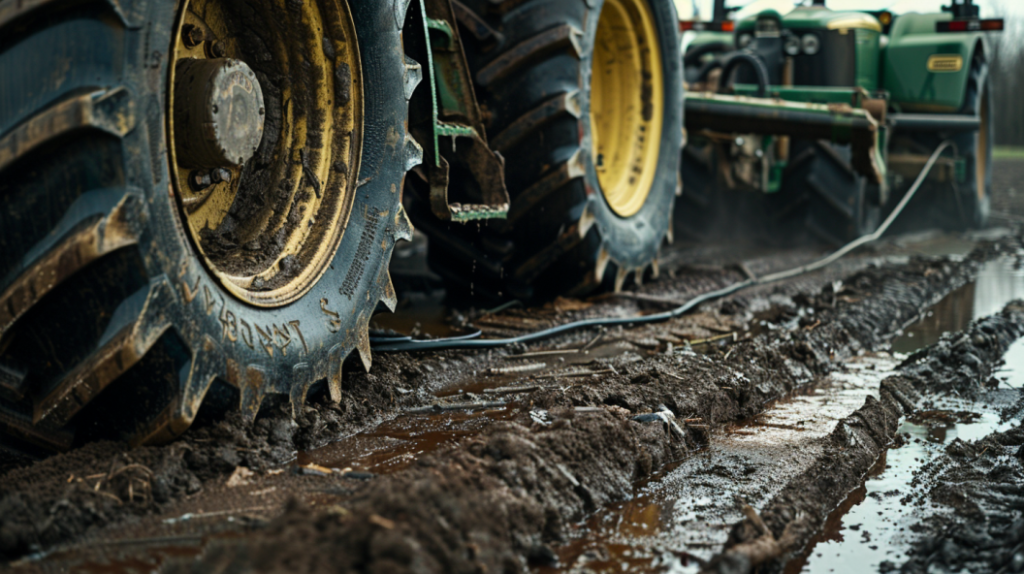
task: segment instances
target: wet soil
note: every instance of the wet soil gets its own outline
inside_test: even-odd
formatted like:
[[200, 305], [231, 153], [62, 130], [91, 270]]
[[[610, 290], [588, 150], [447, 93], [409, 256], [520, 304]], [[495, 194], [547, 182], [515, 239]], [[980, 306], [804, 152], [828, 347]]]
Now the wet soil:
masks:
[[932, 410], [931, 397], [941, 395], [977, 398], [999, 383], [992, 377], [1007, 348], [1024, 333], [1024, 303], [1012, 303], [1000, 314], [974, 322], [967, 331], [946, 335], [936, 344], [910, 357], [897, 368], [898, 373], [882, 382], [878, 398], [869, 395], [862, 408], [839, 423], [829, 437], [824, 454], [813, 468], [790, 482], [760, 513], [739, 523], [733, 528], [727, 550], [714, 558], [705, 570], [711, 572], [745, 572], [766, 561], [782, 568], [776, 560], [798, 549], [822, 527], [825, 517], [846, 498], [846, 494], [861, 486], [863, 477], [897, 437], [901, 416], [925, 410]]
[[[813, 278], [755, 290], [703, 308], [694, 316], [676, 324], [609, 331], [594, 348], [624, 343], [630, 351], [592, 357], [569, 370], [555, 362], [538, 375], [493, 371], [521, 363], [512, 356], [553, 347], [579, 349], [594, 342], [597, 332], [580, 333], [549, 341], [548, 346], [477, 353], [400, 354], [377, 357], [369, 374], [346, 367], [343, 402], [336, 404], [316, 393], [293, 422], [286, 404], [265, 409], [252, 428], [234, 416], [192, 431], [171, 445], [130, 450], [115, 443], [98, 443], [12, 471], [0, 478], [0, 554], [11, 560], [50, 550], [54, 560], [132, 539], [166, 551], [168, 540], [201, 539], [199, 559], [154, 559], [159, 566], [198, 570], [222, 562], [259, 570], [445, 571], [510, 570], [553, 562], [571, 526], [604, 506], [630, 499], [635, 483], [706, 448], [713, 433], [772, 408], [773, 401], [812, 384], [858, 354], [882, 347], [942, 296], [970, 281], [981, 263], [1019, 246], [1017, 239], [1005, 239], [957, 259], [923, 257], [865, 268], [867, 259]], [[627, 300], [561, 301], [539, 310], [463, 315], [469, 321], [491, 316], [495, 334], [597, 314], [642, 312], [664, 304], [635, 297]], [[744, 271], [720, 267], [703, 269], [679, 268], [637, 294], [682, 298], [744, 278]], [[754, 273], [791, 266], [813, 254], [764, 259]], [[294, 457], [344, 437], [330, 456]], [[488, 397], [485, 390], [524, 382], [532, 389]], [[247, 539], [222, 534], [240, 528], [254, 529]], [[29, 569], [51, 563], [22, 560], [21, 566]], [[477, 403], [477, 408], [461, 409], [459, 403]], [[443, 412], [416, 410], [437, 405]], [[729, 338], [701, 344], [725, 333]], [[466, 389], [483, 378], [488, 384]]]

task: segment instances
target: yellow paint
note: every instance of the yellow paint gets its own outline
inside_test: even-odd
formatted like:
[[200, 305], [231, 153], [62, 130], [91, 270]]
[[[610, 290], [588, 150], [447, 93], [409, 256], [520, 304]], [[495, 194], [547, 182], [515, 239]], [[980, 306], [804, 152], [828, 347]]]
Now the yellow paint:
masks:
[[832, 20], [827, 23], [827, 29], [834, 30], [867, 29], [878, 32], [882, 32], [882, 25], [877, 19], [868, 14], [857, 14], [855, 15], [845, 15], [839, 18]]
[[963, 57], [955, 54], [936, 54], [929, 57], [927, 64], [927, 68], [929, 72], [938, 73], [953, 73], [961, 71], [963, 67]]
[[659, 40], [653, 15], [645, 0], [606, 0], [599, 19], [593, 54], [591, 96], [591, 121], [593, 144], [593, 158], [602, 192], [610, 207], [621, 217], [630, 217], [639, 212], [648, 198], [657, 171], [664, 116], [664, 80]]
[[[188, 186], [190, 169], [176, 165], [173, 108], [174, 89], [169, 89], [167, 122], [172, 177], [186, 229], [207, 270], [234, 296], [260, 308], [284, 306], [304, 296], [328, 269], [350, 218], [361, 154], [363, 103], [361, 63], [353, 18], [345, 0], [311, 0], [301, 4], [300, 20], [292, 21], [291, 28], [278, 17], [295, 9], [293, 1], [273, 0], [252, 13], [263, 28], [266, 51], [282, 74], [291, 80], [278, 82], [281, 120], [270, 164], [263, 167], [262, 178], [243, 178], [243, 168], [226, 166], [232, 174], [231, 182], [215, 184], [197, 193]], [[255, 240], [265, 245], [270, 237], [283, 241], [283, 248], [262, 260], [258, 268], [246, 267], [247, 272], [230, 271], [219, 258], [203, 251], [202, 231], [219, 227], [239, 197], [253, 197], [253, 189], [239, 189], [243, 185], [259, 185], [263, 191], [255, 196], [270, 197], [286, 194], [293, 213], [302, 212], [302, 220], [293, 226], [270, 203], [249, 211], [247, 219], [238, 223], [239, 246]], [[219, 38], [227, 56], [254, 65], [253, 57], [237, 39], [236, 26], [222, 0], [189, 0], [183, 3], [171, 60], [211, 57], [203, 44], [190, 48], [181, 39], [180, 28], [187, 23], [203, 29], [206, 38]], [[349, 103], [336, 106], [335, 69], [348, 64], [352, 80]], [[292, 275], [282, 274], [282, 262], [288, 257], [299, 263]], [[295, 97], [299, 91], [310, 92], [309, 107], [296, 106]], [[322, 38], [332, 38], [333, 58], [326, 56]], [[335, 162], [349, 166], [345, 172], [334, 169]], [[173, 62], [170, 68], [170, 86], [175, 83]]]

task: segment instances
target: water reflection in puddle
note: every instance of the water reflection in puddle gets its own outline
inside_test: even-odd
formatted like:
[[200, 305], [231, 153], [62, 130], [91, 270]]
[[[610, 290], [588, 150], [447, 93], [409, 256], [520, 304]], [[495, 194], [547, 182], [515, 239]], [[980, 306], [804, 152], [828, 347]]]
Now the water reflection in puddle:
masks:
[[[858, 571], [876, 571], [882, 562], [902, 563], [913, 535], [908, 526], [940, 510], [935, 508], [911, 508], [902, 501], [913, 492], [913, 475], [942, 452], [952, 440], [974, 441], [992, 433], [1008, 429], [1014, 422], [1000, 424], [997, 405], [973, 404], [952, 398], [938, 400], [936, 410], [916, 414], [904, 422], [898, 432], [907, 438], [901, 446], [890, 449], [868, 475], [866, 482], [829, 516], [822, 532], [812, 540], [803, 554], [787, 564], [785, 574], [842, 572], [848, 570], [851, 563], [856, 563]], [[964, 330], [972, 320], [997, 313], [1010, 301], [1024, 297], [1024, 273], [1013, 260], [998, 260], [984, 264], [975, 281], [952, 293], [932, 308], [920, 322], [906, 329], [904, 335], [893, 341], [892, 348], [896, 353], [911, 353], [938, 341], [944, 333]], [[1024, 386], [1024, 341], [1017, 341], [1004, 357], [1005, 365], [996, 376], [1006, 379], [1008, 385], [1017, 388]]]
[[[1006, 304], [1015, 299], [1024, 298], [1024, 269], [1019, 268], [1014, 260], [1001, 259], [986, 263], [981, 267], [975, 281], [951, 293], [929, 310], [921, 321], [905, 329], [904, 334], [893, 341], [892, 350], [899, 353], [910, 353], [938, 341], [944, 333], [964, 330], [972, 320], [998, 313]], [[1017, 352], [1021, 360], [1017, 364], [1024, 367], [1024, 343]], [[1007, 363], [1012, 364], [1008, 354]]]
[[890, 449], [868, 474], [868, 480], [829, 516], [821, 533], [811, 540], [803, 554], [786, 565], [785, 574], [846, 572], [855, 563], [857, 571], [868, 572], [877, 571], [882, 562], [889, 561], [897, 565], [906, 560], [903, 554], [915, 537], [909, 526], [920, 522], [921, 518], [942, 510], [909, 506], [904, 500], [921, 487], [914, 483], [914, 473], [943, 453], [945, 446], [958, 438], [965, 441], [977, 440], [991, 433], [1008, 429], [1013, 422], [1000, 424], [998, 415], [955, 400], [941, 401], [940, 409], [916, 414], [903, 423], [898, 432], [904, 437], [902, 446]]

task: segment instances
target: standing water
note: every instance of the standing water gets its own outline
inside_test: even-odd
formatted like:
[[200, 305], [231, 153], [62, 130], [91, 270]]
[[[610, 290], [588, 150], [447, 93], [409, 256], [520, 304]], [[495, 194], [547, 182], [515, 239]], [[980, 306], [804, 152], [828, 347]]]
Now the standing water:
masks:
[[[898, 432], [903, 438], [880, 459], [869, 473], [864, 484], [852, 493], [827, 519], [823, 530], [808, 545], [802, 554], [787, 564], [784, 574], [845, 572], [855, 563], [858, 571], [877, 571], [885, 561], [898, 566], [906, 559], [905, 552], [915, 538], [909, 526], [943, 510], [932, 506], [913, 507], [905, 501], [921, 487], [914, 480], [915, 473], [944, 452], [946, 446], [954, 440], [973, 441], [992, 433], [1006, 430], [1018, 422], [1000, 423], [999, 410], [1018, 395], [995, 392], [989, 400], [972, 403], [952, 397], [937, 400], [933, 410], [917, 413], [905, 420]], [[930, 310], [920, 322], [908, 328], [891, 346], [896, 353], [910, 353], [938, 341], [944, 333], [964, 330], [972, 320], [998, 313], [1010, 301], [1024, 297], [1024, 273], [1013, 260], [996, 260], [984, 265], [974, 282], [952, 293]], [[1016, 389], [1024, 385], [1024, 340], [1018, 340], [1004, 356], [1005, 366], [995, 375]]]
[[[578, 526], [572, 538], [557, 551], [560, 566], [540, 568], [542, 574], [568, 571], [697, 573], [700, 563], [721, 551], [732, 525], [743, 519], [742, 503], [763, 509], [790, 479], [815, 461], [815, 440], [828, 434], [838, 421], [862, 406], [867, 393], [877, 396], [878, 386], [904, 355], [936, 342], [946, 332], [964, 330], [972, 320], [998, 312], [1011, 300], [1024, 297], [1024, 273], [1009, 261], [994, 261], [983, 266], [974, 282], [950, 294], [893, 343], [894, 358], [885, 353], [855, 358], [848, 363], [846, 373], [837, 373], [811, 391], [776, 402], [765, 414], [713, 436], [707, 449], [663, 470], [651, 481], [638, 485], [634, 499], [602, 510]], [[785, 569], [786, 574], [849, 571], [852, 564], [859, 571], [874, 571], [885, 560], [899, 563], [910, 540], [911, 514], [929, 511], [904, 505], [900, 500], [911, 493], [912, 475], [956, 439], [975, 440], [1009, 425], [999, 425], [998, 409], [1006, 404], [970, 404], [954, 399], [935, 400], [934, 410], [910, 416], [901, 427], [902, 445], [884, 453], [861, 485], [829, 516], [824, 529]], [[1018, 388], [1024, 384], [1024, 341], [1011, 348], [1000, 376], [1009, 378], [1009, 384]]]

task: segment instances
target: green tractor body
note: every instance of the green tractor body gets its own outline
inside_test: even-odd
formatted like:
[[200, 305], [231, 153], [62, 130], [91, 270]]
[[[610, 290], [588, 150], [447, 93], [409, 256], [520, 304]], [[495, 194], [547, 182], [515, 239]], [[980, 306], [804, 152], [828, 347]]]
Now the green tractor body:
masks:
[[[946, 227], [982, 224], [987, 210], [987, 164], [990, 147], [985, 31], [1002, 29], [1002, 20], [979, 20], [976, 7], [967, 2], [934, 14], [834, 11], [822, 5], [799, 7], [784, 15], [769, 9], [735, 22], [726, 22], [721, 5], [714, 21], [692, 39], [684, 59], [688, 84], [686, 124], [691, 144], [684, 156], [683, 176], [693, 185], [694, 195], [706, 199], [723, 187], [779, 195], [771, 201], [777, 218], [836, 244], [869, 232], [922, 168], [931, 152], [941, 141], [955, 140], [955, 151], [942, 161], [930, 179], [945, 182], [951, 207], [959, 221], [939, 222]], [[723, 29], [734, 28], [730, 52], [715, 52], [711, 46], [722, 45]], [[695, 219], [709, 221], [698, 204], [696, 217], [682, 214], [684, 226]]]

